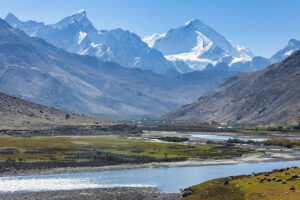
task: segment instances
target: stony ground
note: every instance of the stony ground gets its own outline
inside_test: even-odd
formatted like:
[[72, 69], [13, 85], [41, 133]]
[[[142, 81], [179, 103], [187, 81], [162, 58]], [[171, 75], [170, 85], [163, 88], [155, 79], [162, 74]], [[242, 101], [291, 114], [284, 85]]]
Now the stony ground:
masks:
[[11, 200], [179, 200], [183, 196], [179, 193], [159, 193], [158, 189], [152, 188], [103, 188], [99, 189], [74, 190], [66, 191], [54, 191], [42, 192], [22, 193], [18, 193], [0, 194], [0, 199]]

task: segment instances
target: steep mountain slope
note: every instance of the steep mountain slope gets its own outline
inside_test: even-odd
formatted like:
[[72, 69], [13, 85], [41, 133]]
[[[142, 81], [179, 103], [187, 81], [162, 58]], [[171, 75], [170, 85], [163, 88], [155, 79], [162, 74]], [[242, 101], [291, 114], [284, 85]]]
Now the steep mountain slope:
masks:
[[81, 115], [68, 112], [32, 103], [13, 97], [0, 93], [0, 114], [1, 118], [0, 123], [0, 130], [7, 129], [23, 129], [30, 128], [28, 129], [45, 128], [50, 126], [65, 125], [80, 125], [111, 124], [103, 120], [88, 117]]
[[0, 91], [4, 93], [37, 103], [78, 113], [83, 113], [108, 117], [113, 119], [120, 118], [124, 118], [156, 116], [176, 108], [184, 104], [191, 103], [208, 90], [216, 87], [231, 75], [225, 73], [217, 77], [212, 76], [203, 82], [196, 83], [191, 80], [179, 77], [171, 78], [146, 70], [124, 68], [112, 62], [102, 62], [94, 57], [72, 54], [57, 48], [40, 39], [28, 36], [23, 32], [10, 26], [4, 21], [0, 19]]
[[142, 41], [136, 34], [121, 29], [105, 30], [97, 30], [88, 19], [85, 10], [81, 10], [65, 18], [55, 24], [47, 25], [33, 21], [22, 22], [12, 14], [7, 14], [6, 21], [12, 26], [22, 30], [31, 37], [39, 37], [54, 45], [70, 52], [85, 55], [95, 56], [104, 61], [113, 61], [125, 67], [146, 69], [161, 73], [165, 73], [170, 69], [174, 68], [174, 66], [170, 61], [166, 60], [162, 54], [158, 50], [149, 48], [147, 44]]
[[213, 120], [220, 122], [247, 123], [253, 123], [266, 124], [273, 123], [277, 124], [285, 122], [294, 123], [300, 120], [300, 50], [281, 62], [274, 64], [262, 71], [259, 71], [236, 75], [231, 78], [220, 87], [208, 93], [200, 98], [198, 102], [188, 105], [182, 107], [173, 112], [163, 116], [171, 120], [186, 121], [209, 122]]
[[[144, 41], [148, 43], [149, 46], [162, 52], [165, 56], [168, 59], [176, 64], [180, 61], [184, 61], [188, 66], [190, 71], [197, 70], [201, 70], [205, 68], [207, 64], [211, 63], [215, 64], [221, 60], [225, 57], [231, 57], [231, 62], [249, 61], [254, 56], [252, 52], [248, 49], [242, 46], [232, 42], [228, 40], [223, 36], [219, 34], [214, 30], [200, 21], [201, 20], [196, 19], [188, 22], [182, 26], [178, 28], [169, 30], [167, 33], [161, 34], [155, 34], [144, 38]], [[185, 71], [182, 69], [177, 65], [180, 71]]]
[[280, 50], [275, 54], [271, 57], [270, 61], [273, 63], [282, 61], [283, 60], [292, 54], [299, 49], [300, 49], [300, 41], [299, 41], [295, 39], [291, 39], [285, 47], [284, 49]]

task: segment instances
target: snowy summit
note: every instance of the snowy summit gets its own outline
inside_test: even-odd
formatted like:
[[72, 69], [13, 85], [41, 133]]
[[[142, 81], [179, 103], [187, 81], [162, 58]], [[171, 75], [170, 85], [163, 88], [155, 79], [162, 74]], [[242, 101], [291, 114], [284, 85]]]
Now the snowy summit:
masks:
[[221, 61], [224, 58], [230, 57], [232, 63], [251, 60], [254, 56], [254, 55], [249, 49], [230, 41], [202, 22], [198, 18], [187, 22], [178, 28], [172, 29], [163, 34], [154, 34], [145, 38], [144, 41], [151, 47], [160, 50], [168, 60], [173, 61], [175, 64], [184, 62], [189, 68], [189, 70], [203, 70], [209, 63], [214, 64]]

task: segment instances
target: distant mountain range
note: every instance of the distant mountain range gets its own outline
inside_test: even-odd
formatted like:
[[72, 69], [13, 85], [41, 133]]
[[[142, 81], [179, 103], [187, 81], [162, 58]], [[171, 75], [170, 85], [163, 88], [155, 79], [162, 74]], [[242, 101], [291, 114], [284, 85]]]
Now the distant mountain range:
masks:
[[281, 62], [283, 60], [293, 53], [300, 49], [300, 41], [293, 39], [291, 39], [285, 47], [281, 50], [280, 50], [270, 58], [266, 58], [259, 56], [255, 56], [251, 61], [243, 62], [230, 63], [229, 61], [223, 59], [223, 60], [214, 65], [211, 64], [207, 65], [207, 66], [204, 70], [210, 71], [219, 70], [226, 70], [243, 72], [247, 72], [261, 70], [273, 63]]
[[0, 18], [0, 91], [10, 95], [18, 97], [33, 102], [78, 113], [84, 113], [96, 116], [100, 116], [111, 119], [153, 117], [177, 108], [181, 105], [193, 102], [200, 96], [209, 90], [213, 89], [222, 83], [231, 76], [234, 72], [220, 72], [216, 73], [204, 72], [196, 72], [185, 74], [172, 78], [146, 70], [124, 68], [117, 64], [112, 62], [104, 62], [94, 57], [69, 53], [48, 43], [42, 39], [34, 37], [30, 37], [23, 32], [13, 27]]
[[104, 61], [113, 61], [125, 67], [134, 68], [138, 68], [150, 70], [160, 73], [166, 73], [170, 70], [174, 69], [174, 65], [164, 57], [162, 53], [155, 49], [150, 48], [147, 44], [143, 42], [139, 36], [126, 30], [119, 29], [105, 30], [97, 30], [88, 19], [85, 10], [81, 10], [65, 18], [54, 24], [47, 25], [41, 22], [30, 21], [22, 22], [12, 14], [8, 14], [5, 20], [13, 27], [23, 30], [27, 34], [32, 37], [39, 37], [56, 46], [64, 49], [69, 52], [85, 55], [95, 56]]
[[[194, 122], [212, 122], [210, 121], [237, 123], [272, 124], [278, 124], [282, 123], [293, 124], [298, 123], [300, 119], [300, 58], [300, 49], [280, 63], [275, 63], [264, 70], [235, 75], [221, 86], [213, 91], [208, 93], [200, 98], [197, 102], [182, 107], [173, 112], [167, 114], [163, 117], [170, 120]], [[283, 50], [278, 52], [272, 59], [280, 58], [281, 59], [292, 51], [289, 47], [294, 46], [294, 40]]]
[[124, 67], [145, 69], [171, 76], [175, 76], [181, 73], [203, 70], [210, 71], [227, 71], [246, 72], [260, 70], [264, 68], [272, 63], [281, 61], [289, 55], [299, 49], [299, 41], [294, 39], [290, 40], [288, 45], [269, 59], [259, 56], [255, 56], [250, 49], [229, 40], [204, 23], [197, 19], [189, 21], [180, 27], [171, 29], [167, 33], [150, 35], [142, 40], [139, 36], [126, 30], [119, 29], [105, 30], [98, 30], [93, 26], [84, 10], [79, 11], [65, 18], [54, 24], [44, 24], [43, 22], [27, 21], [20, 21], [17, 17], [12, 14], [8, 14], [5, 20], [12, 26], [22, 30], [31, 37], [39, 37], [56, 46], [64, 49], [69, 52], [84, 55], [96, 56], [103, 61], [112, 61]]

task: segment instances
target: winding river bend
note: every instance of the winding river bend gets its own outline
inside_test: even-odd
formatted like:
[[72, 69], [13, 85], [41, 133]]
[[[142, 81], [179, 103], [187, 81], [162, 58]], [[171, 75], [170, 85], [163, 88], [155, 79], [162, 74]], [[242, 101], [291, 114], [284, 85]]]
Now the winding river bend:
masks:
[[95, 172], [75, 173], [63, 174], [45, 175], [25, 176], [3, 177], [0, 178], [0, 192], [26, 192], [37, 191], [60, 190], [82, 189], [93, 188], [126, 187], [147, 187], [151, 186], [156, 187], [162, 192], [179, 192], [180, 189], [212, 179], [243, 174], [249, 174], [253, 172], [260, 172], [269, 171], [275, 169], [295, 166], [300, 167], [300, 160], [295, 161], [268, 162], [258, 163], [247, 163], [227, 165], [205, 166], [182, 167], [166, 168], [150, 168], [108, 171]]

